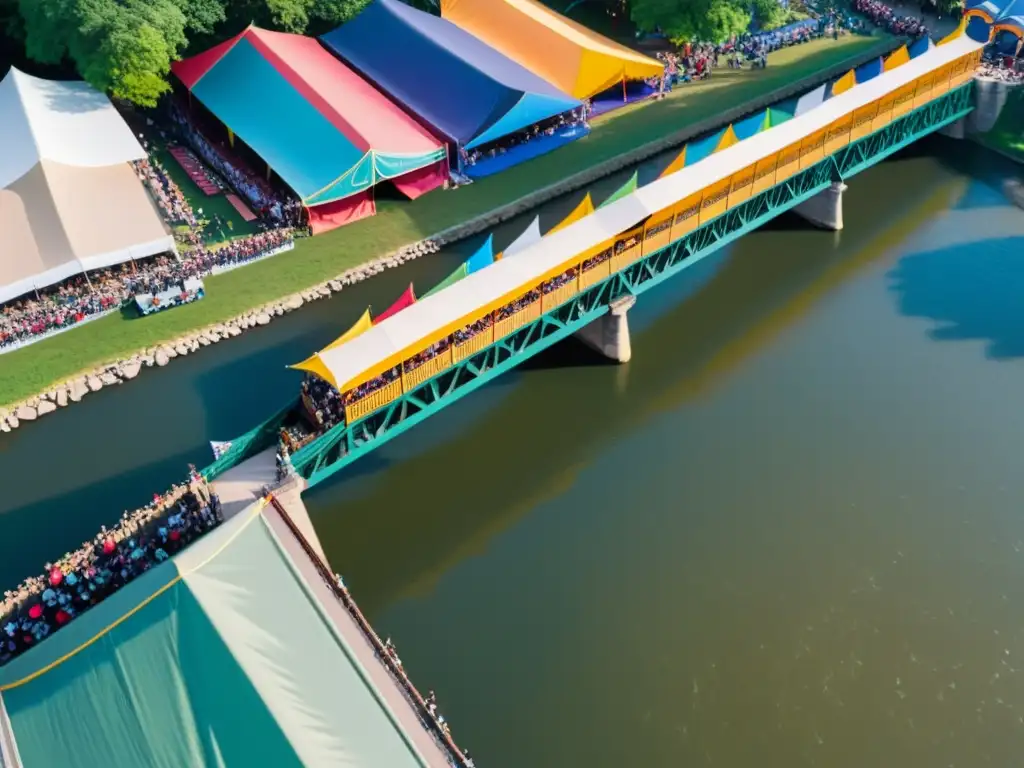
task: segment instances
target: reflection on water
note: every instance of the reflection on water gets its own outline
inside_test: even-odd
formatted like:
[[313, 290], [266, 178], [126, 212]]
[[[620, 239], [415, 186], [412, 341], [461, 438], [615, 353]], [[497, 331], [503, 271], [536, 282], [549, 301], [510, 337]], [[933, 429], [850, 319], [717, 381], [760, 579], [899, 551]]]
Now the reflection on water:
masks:
[[1024, 384], [1024, 368], [1014, 361], [1022, 339], [1014, 300], [1024, 286], [1024, 218], [988, 186], [921, 158], [905, 158], [851, 184], [841, 238], [783, 223], [745, 239], [698, 274], [642, 298], [632, 321], [634, 358], [626, 368], [605, 365], [568, 344], [504, 382], [500, 397], [486, 391], [438, 418], [413, 450], [396, 440], [353, 482], [336, 482], [312, 493], [308, 502], [326, 547], [381, 630], [397, 638], [406, 666], [437, 693], [456, 731], [487, 765], [1013, 765], [1024, 730], [1024, 579], [1024, 529], [1016, 509], [1024, 484], [1017, 466], [1024, 443], [1024, 419], [1016, 405]]
[[[490, 768], [534, 766], [826, 765], [839, 767], [1016, 765], [1024, 728], [1024, 528], [1018, 511], [1024, 480], [1018, 466], [1024, 443], [1022, 336], [1017, 300], [1024, 292], [1024, 215], [1006, 204], [986, 169], [960, 151], [942, 163], [924, 154], [905, 155], [852, 181], [841, 235], [813, 231], [787, 216], [642, 297], [630, 316], [634, 356], [627, 366], [608, 365], [571, 341], [559, 345], [361, 461], [308, 497], [325, 549], [381, 632], [393, 635], [415, 680], [435, 689], [457, 736]], [[181, 475], [186, 461], [207, 462], [209, 441], [240, 434], [294, 391], [295, 377], [284, 368], [336, 334], [368, 305], [385, 306], [410, 282], [431, 286], [466, 255], [460, 251], [414, 263], [213, 350], [208, 350], [0, 440], [0, 580], [10, 584]], [[526, 221], [505, 226], [496, 241], [504, 245]]]

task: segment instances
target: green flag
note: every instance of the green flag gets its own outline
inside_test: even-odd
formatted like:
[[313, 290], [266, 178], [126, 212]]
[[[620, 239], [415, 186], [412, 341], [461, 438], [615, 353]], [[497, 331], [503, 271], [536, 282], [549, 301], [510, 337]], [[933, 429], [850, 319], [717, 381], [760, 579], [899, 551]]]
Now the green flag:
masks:
[[636, 170], [633, 175], [617, 190], [606, 200], [598, 208], [602, 208], [634, 192], [638, 187], [638, 176]]
[[468, 275], [468, 270], [467, 266], [464, 262], [452, 273], [441, 282], [422, 297], [424, 299], [456, 283], [464, 278]]

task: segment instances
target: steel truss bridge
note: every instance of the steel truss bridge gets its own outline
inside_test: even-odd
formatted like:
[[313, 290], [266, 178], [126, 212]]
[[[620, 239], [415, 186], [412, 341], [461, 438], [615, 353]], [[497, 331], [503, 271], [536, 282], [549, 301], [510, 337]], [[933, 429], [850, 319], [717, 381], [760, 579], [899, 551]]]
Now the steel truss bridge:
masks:
[[[630, 296], [638, 296], [790, 209], [847, 180], [921, 138], [968, 115], [973, 109], [973, 80], [967, 79], [933, 100], [915, 108], [730, 209], [670, 243], [628, 261], [616, 254], [595, 271], [604, 273], [587, 286], [587, 272], [579, 272], [579, 279], [542, 297], [510, 318], [515, 330], [486, 334], [495, 341], [463, 354], [460, 360], [450, 353], [434, 375], [427, 362], [418, 382], [407, 373], [394, 393], [381, 395], [381, 404], [351, 413], [351, 417], [292, 454], [293, 467], [312, 486], [322, 481], [466, 395], [607, 314], [611, 303]], [[275, 444], [281, 427], [295, 405], [291, 405], [233, 443], [231, 450], [203, 472], [212, 478]]]

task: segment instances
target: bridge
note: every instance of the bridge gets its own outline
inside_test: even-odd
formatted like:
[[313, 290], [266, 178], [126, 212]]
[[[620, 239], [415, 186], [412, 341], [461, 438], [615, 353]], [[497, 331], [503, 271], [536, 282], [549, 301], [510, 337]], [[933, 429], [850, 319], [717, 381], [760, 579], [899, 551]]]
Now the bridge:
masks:
[[[345, 419], [298, 449], [291, 457], [295, 471], [312, 486], [543, 350], [572, 335], [617, 361], [631, 358], [627, 314], [640, 295], [787, 210], [794, 210], [820, 227], [842, 228], [842, 195], [846, 180], [922, 137], [942, 129], [954, 136], [974, 107], [973, 76], [984, 46], [960, 31], [914, 59], [888, 62], [881, 75], [836, 94], [819, 106], [661, 178], [540, 239], [533, 244], [413, 304], [373, 326], [346, 335], [314, 356], [310, 369], [342, 394]], [[210, 478], [242, 472], [244, 463], [275, 446], [283, 424], [303, 406], [294, 402], [247, 434], [233, 441], [230, 450], [203, 472]]]

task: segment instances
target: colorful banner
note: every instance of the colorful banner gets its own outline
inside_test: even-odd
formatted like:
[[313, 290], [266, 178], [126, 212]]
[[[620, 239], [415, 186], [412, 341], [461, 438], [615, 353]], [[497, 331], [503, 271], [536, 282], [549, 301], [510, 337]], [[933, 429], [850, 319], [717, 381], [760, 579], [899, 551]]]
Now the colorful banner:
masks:
[[837, 96], [850, 89], [857, 84], [856, 76], [854, 70], [849, 70], [849, 71], [833, 83], [831, 91], [833, 96]]
[[469, 259], [465, 263], [468, 274], [472, 274], [488, 266], [494, 262], [493, 241], [493, 235], [489, 235], [485, 241]]
[[904, 45], [892, 53], [885, 61], [882, 68], [886, 72], [893, 70], [897, 67], [909, 62], [910, 58], [906, 45]]
[[413, 284], [411, 282], [408, 287], [390, 307], [373, 320], [373, 324], [376, 325], [380, 323], [416, 302], [416, 298]]
[[672, 162], [662, 171], [658, 178], [664, 178], [684, 168], [686, 164], [687, 151], [687, 147], [685, 144], [682, 149]]
[[572, 224], [590, 214], [594, 212], [594, 207], [591, 196], [588, 192], [581, 202], [561, 221], [552, 228], [547, 234], [552, 234]]
[[636, 191], [638, 187], [638, 173], [636, 170], [629, 179], [619, 188], [608, 197], [598, 208], [603, 208], [623, 198]]
[[740, 142], [734, 129], [733, 125], [729, 125], [722, 134], [720, 139], [712, 153], [726, 149]]
[[463, 263], [439, 284], [423, 296], [422, 299], [425, 299], [438, 293], [446, 288], [451, 286], [463, 279], [469, 274], [466, 264]]
[[881, 74], [883, 70], [883, 59], [879, 57], [863, 64], [855, 70], [855, 79], [858, 84], [866, 82]]

